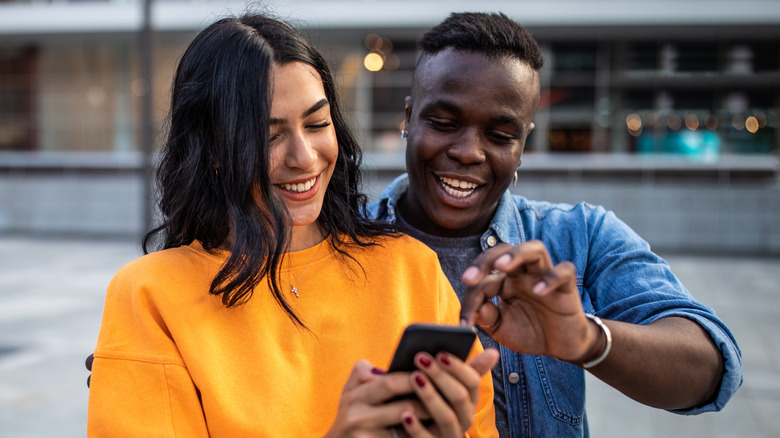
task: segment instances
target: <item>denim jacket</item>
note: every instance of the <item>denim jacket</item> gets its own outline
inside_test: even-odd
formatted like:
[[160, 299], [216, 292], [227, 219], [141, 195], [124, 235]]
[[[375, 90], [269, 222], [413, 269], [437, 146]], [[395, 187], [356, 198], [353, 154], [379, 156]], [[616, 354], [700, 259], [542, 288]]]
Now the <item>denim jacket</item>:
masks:
[[[610, 211], [584, 203], [573, 205], [531, 201], [506, 191], [488, 228], [482, 235], [481, 242], [483, 251], [502, 241], [514, 245], [533, 239], [541, 240], [548, 249], [553, 265], [567, 260], [576, 266], [577, 283], [584, 311], [605, 319], [645, 325], [664, 317], [678, 316], [697, 321], [711, 337], [724, 358], [725, 372], [716, 399], [711, 403], [690, 409], [672, 412], [688, 415], [721, 410], [742, 383], [741, 353], [731, 332], [712, 309], [696, 301], [676, 277], [666, 262], [651, 251], [649, 245]], [[511, 437], [588, 437], [585, 407], [585, 375], [581, 368], [548, 356], [519, 354], [501, 345], [500, 351]], [[408, 175], [401, 175], [382, 192], [379, 201], [368, 206], [368, 216], [393, 223], [396, 219], [396, 206], [408, 187]]]

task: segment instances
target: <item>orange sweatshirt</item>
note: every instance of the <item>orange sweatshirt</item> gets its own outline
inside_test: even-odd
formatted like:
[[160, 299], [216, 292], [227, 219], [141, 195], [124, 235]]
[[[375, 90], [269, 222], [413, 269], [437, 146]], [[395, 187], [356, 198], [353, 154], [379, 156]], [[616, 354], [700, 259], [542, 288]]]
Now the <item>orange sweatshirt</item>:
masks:
[[[415, 322], [458, 324], [459, 302], [438, 263], [435, 253], [409, 237], [381, 239], [382, 246], [352, 251], [360, 266], [344, 261], [326, 241], [318, 246], [288, 254], [282, 264], [281, 278], [291, 284], [312, 261], [295, 285], [300, 298], [290, 293], [286, 299], [310, 331], [295, 327], [272, 296], [263, 280], [247, 304], [227, 310], [207, 289], [227, 256], [223, 251], [206, 252], [199, 243], [146, 255], [121, 268], [109, 285], [93, 366], [89, 403], [88, 430], [89, 437], [242, 437], [246, 436], [313, 437], [324, 435], [334, 421], [342, 389], [356, 361], [362, 358], [381, 368], [387, 367], [405, 325]], [[474, 425], [468, 432], [473, 437], [495, 436], [492, 384], [489, 373], [484, 378]], [[282, 282], [283, 293], [290, 291]]]

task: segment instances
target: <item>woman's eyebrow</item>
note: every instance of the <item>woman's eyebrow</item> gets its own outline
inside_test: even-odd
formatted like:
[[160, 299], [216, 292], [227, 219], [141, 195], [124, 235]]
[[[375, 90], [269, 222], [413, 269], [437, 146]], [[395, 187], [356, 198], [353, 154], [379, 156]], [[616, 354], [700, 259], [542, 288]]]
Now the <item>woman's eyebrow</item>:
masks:
[[304, 117], [306, 117], [314, 113], [325, 106], [330, 104], [326, 98], [324, 98], [317, 102], [308, 109], [301, 115]]
[[[302, 113], [302, 117], [304, 118], [314, 113], [325, 106], [329, 105], [329, 101], [325, 98], [323, 98], [317, 102], [307, 109]], [[282, 124], [286, 121], [284, 119], [276, 118], [270, 118], [269, 122], [271, 125]]]

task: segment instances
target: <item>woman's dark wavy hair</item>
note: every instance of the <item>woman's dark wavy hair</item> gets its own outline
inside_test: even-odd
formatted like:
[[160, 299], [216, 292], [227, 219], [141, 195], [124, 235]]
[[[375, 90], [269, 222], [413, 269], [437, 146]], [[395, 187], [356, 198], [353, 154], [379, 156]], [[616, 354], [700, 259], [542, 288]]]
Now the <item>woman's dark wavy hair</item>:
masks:
[[163, 147], [157, 175], [162, 224], [147, 233], [143, 240], [144, 253], [155, 240], [159, 249], [178, 247], [199, 240], [207, 251], [218, 247], [231, 237], [231, 254], [211, 283], [210, 293], [220, 296], [223, 304], [230, 307], [245, 303], [261, 280], [266, 278], [275, 299], [296, 324], [305, 327], [281, 294], [278, 277], [279, 265], [290, 239], [289, 214], [284, 203], [274, 192], [269, 176], [268, 140], [271, 99], [271, 70], [273, 66], [298, 61], [311, 65], [321, 76], [338, 142], [338, 155], [333, 174], [326, 192], [318, 223], [335, 249], [345, 257], [352, 258], [344, 248], [375, 245], [375, 238], [390, 233], [383, 226], [363, 218], [367, 197], [359, 192], [361, 151], [343, 116], [333, 78], [324, 59], [312, 45], [289, 25], [264, 15], [248, 14], [219, 20], [198, 34], [183, 54], [174, 77], [167, 138]]

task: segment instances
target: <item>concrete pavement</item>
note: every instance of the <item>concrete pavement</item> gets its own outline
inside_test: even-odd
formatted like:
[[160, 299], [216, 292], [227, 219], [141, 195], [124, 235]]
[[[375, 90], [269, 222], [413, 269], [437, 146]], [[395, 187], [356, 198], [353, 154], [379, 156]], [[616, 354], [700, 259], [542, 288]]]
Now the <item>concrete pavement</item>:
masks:
[[[85, 437], [88, 391], [84, 381], [88, 374], [83, 365], [84, 358], [93, 349], [100, 323], [105, 287], [118, 268], [140, 255], [137, 242], [126, 240], [29, 237], [0, 235], [0, 437]], [[640, 405], [593, 378], [588, 378], [588, 412], [592, 437], [746, 437], [774, 437], [780, 428], [780, 294], [780, 258], [708, 255], [666, 255], [672, 268], [698, 299], [714, 308], [734, 332], [742, 349], [746, 382], [723, 412], [692, 417], [679, 416]]]

